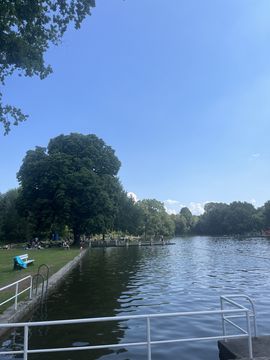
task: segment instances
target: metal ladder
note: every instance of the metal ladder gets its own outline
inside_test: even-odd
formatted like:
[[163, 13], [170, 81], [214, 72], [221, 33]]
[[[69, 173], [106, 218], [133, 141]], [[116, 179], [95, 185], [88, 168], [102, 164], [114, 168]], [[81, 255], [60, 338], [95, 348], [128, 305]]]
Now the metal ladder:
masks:
[[[38, 272], [33, 276], [32, 283], [32, 294], [36, 296], [38, 295], [38, 290], [41, 284], [41, 294], [40, 298], [42, 302], [44, 299], [44, 295], [47, 295], [49, 279], [49, 267], [45, 264], [41, 264], [38, 269]], [[45, 272], [44, 270], [45, 268]]]

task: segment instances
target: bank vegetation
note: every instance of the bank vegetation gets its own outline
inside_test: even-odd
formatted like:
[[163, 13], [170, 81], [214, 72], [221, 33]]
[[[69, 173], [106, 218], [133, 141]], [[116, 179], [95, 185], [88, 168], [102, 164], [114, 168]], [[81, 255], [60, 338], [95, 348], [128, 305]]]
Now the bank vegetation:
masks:
[[33, 150], [29, 150], [23, 160], [17, 175], [19, 187], [0, 195], [0, 243], [11, 243], [24, 242], [36, 237], [41, 239], [72, 238], [75, 244], [79, 242], [82, 235], [90, 237], [98, 235], [105, 238], [106, 234], [116, 234], [120, 236], [139, 236], [147, 238], [168, 237], [175, 235], [195, 234], [202, 235], [227, 235], [266, 234], [270, 226], [270, 200], [261, 207], [256, 209], [252, 204], [237, 201], [230, 204], [220, 203], [209, 203], [205, 205], [205, 213], [199, 216], [194, 216], [186, 206], [177, 214], [168, 215], [163, 203], [155, 199], [146, 199], [138, 201], [128, 195], [121, 184], [118, 174], [121, 164], [113, 149], [94, 134], [85, 135], [74, 133], [69, 135], [61, 135], [51, 139], [47, 147], [37, 147]]

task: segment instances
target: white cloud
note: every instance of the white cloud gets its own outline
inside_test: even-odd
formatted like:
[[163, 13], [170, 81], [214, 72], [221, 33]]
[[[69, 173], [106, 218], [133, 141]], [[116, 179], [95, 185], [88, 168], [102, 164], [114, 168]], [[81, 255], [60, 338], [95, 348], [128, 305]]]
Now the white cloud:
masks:
[[253, 197], [250, 201], [251, 204], [255, 207], [256, 207], [256, 201]]
[[135, 203], [139, 200], [138, 199], [137, 195], [133, 192], [128, 192], [127, 195], [129, 198], [133, 199]]
[[210, 201], [207, 201], [202, 203], [190, 202], [190, 203], [186, 205], [177, 200], [176, 200], [169, 199], [164, 201], [164, 205], [166, 210], [169, 214], [178, 214], [183, 207], [188, 207], [192, 214], [195, 215], [200, 215], [204, 213], [204, 205]]
[[255, 153], [251, 155], [252, 160], [253, 159], [256, 159], [260, 157], [262, 155], [259, 153]]
[[172, 205], [179, 205], [180, 204], [179, 201], [170, 199], [169, 199], [165, 201], [167, 204]]
[[185, 206], [180, 202], [177, 200], [168, 199], [163, 202], [166, 210], [169, 214], [176, 214], [180, 212], [181, 208]]
[[[221, 201], [206, 201], [201, 203], [199, 202], [191, 202], [188, 204], [182, 204], [180, 201], [168, 199], [163, 202], [167, 213], [172, 214], [178, 214], [183, 207], [188, 207], [192, 214], [198, 216], [203, 214], [204, 212], [204, 206], [208, 203], [217, 203]], [[258, 207], [257, 201], [253, 198], [248, 201], [248, 202], [252, 204], [254, 207]]]
[[191, 202], [188, 207], [189, 207], [190, 210], [193, 215], [200, 215], [204, 213], [204, 207], [205, 203], [199, 203]]
[[[168, 199], [164, 201], [163, 201], [165, 209], [168, 214], [178, 214], [183, 207], [188, 207], [193, 215], [200, 215], [204, 213], [204, 205], [210, 201], [208, 201], [201, 203], [191, 202], [188, 204], [184, 204], [177, 200], [172, 199]], [[133, 192], [129, 192], [128, 191], [127, 196], [131, 198], [136, 202], [139, 200], [137, 195]]]

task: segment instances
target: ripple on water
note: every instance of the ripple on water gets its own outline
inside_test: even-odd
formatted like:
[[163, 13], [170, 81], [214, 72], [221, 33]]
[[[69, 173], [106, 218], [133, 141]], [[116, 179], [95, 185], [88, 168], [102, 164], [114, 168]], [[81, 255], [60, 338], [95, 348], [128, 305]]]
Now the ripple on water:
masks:
[[[41, 320], [63, 318], [74, 318], [100, 316], [131, 315], [219, 309], [219, 295], [233, 293], [246, 293], [255, 300], [258, 316], [259, 331], [263, 334], [270, 334], [270, 325], [267, 321], [270, 305], [269, 291], [270, 243], [266, 238], [243, 239], [190, 237], [174, 240], [175, 246], [128, 248], [93, 249], [80, 265], [66, 278], [65, 282], [49, 299], [44, 310], [33, 313], [33, 320]], [[34, 348], [49, 344], [55, 346], [62, 341], [72, 346], [106, 344], [121, 343], [132, 341], [144, 341], [146, 337], [146, 320], [130, 320], [75, 327], [68, 327], [60, 331], [63, 339], [59, 339], [59, 328], [46, 328], [46, 335], [34, 329], [31, 333], [30, 343]], [[197, 317], [164, 318], [152, 320], [152, 338], [157, 340], [201, 336], [213, 336], [219, 334], [221, 328], [219, 318]], [[160, 360], [181, 358], [181, 360], [199, 359], [204, 360], [217, 360], [218, 356], [216, 342], [187, 343], [153, 346], [153, 359]], [[146, 347], [125, 349], [121, 347], [117, 349], [97, 350], [90, 352], [80, 352], [80, 360], [90, 360], [99, 359], [110, 360], [145, 359]], [[2, 349], [21, 348], [23, 343], [22, 334], [18, 331], [2, 342]], [[57, 360], [74, 360], [78, 358], [77, 354], [57, 354]], [[55, 360], [55, 354], [47, 354], [45, 357], [33, 355], [33, 360]]]

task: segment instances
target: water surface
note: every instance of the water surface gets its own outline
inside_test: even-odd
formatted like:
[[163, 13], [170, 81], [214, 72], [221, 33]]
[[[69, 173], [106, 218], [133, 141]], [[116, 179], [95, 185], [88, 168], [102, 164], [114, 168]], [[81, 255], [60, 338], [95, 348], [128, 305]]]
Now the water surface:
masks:
[[[70, 273], [63, 284], [50, 297], [44, 307], [39, 309], [32, 315], [31, 320], [46, 320], [138, 314], [219, 309], [219, 296], [223, 294], [246, 293], [254, 299], [258, 315], [259, 334], [270, 334], [270, 323], [269, 319], [270, 299], [269, 295], [270, 241], [266, 238], [228, 238], [189, 237], [172, 239], [175, 245], [171, 246], [138, 247], [91, 249], [81, 262], [79, 266]], [[139, 320], [127, 321], [85, 325], [61, 326], [33, 329], [30, 335], [30, 348], [55, 347], [63, 347], [83, 345], [93, 345], [134, 341], [146, 341], [145, 321]], [[178, 318], [153, 320], [152, 340], [202, 336], [213, 336], [221, 334], [221, 325], [218, 317], [197, 317], [191, 318]], [[216, 341], [194, 343], [187, 343], [158, 346], [153, 346], [152, 360], [178, 359], [185, 360], [189, 359], [218, 360], [218, 355]], [[92, 360], [96, 359], [109, 360], [141, 360], [147, 358], [145, 348], [133, 348], [128, 350], [123, 347], [118, 349], [87, 351], [29, 356], [29, 359], [53, 360]], [[20, 332], [16, 331], [2, 344], [4, 348], [21, 348], [23, 339]], [[7, 356], [0, 359], [12, 359]]]

